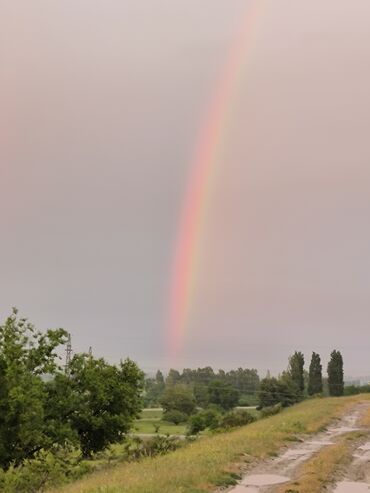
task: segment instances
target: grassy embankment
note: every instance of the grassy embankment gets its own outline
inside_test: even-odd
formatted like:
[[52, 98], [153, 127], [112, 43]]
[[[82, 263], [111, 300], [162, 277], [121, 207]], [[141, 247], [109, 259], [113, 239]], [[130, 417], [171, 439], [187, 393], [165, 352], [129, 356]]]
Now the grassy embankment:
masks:
[[275, 455], [281, 447], [297, 433], [314, 433], [326, 426], [332, 419], [344, 413], [350, 407], [365, 397], [363, 396], [343, 398], [329, 398], [309, 400], [286, 410], [279, 414], [233, 431], [204, 438], [167, 455], [143, 460], [136, 463], [127, 463], [95, 473], [73, 484], [56, 491], [63, 493], [193, 493], [199, 493], [211, 491], [218, 485], [230, 483], [242, 463]]

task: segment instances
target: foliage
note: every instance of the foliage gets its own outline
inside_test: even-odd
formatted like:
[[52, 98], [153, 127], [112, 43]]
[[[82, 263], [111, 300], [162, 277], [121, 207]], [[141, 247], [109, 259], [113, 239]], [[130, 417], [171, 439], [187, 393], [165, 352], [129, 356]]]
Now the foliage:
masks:
[[158, 435], [159, 436], [144, 440], [139, 437], [134, 437], [126, 441], [124, 446], [126, 460], [136, 460], [147, 457], [153, 457], [157, 455], [162, 455], [175, 450], [181, 445], [181, 441], [175, 437], [169, 437]]
[[247, 394], [243, 394], [239, 396], [238, 406], [244, 407], [253, 406], [257, 406], [258, 404], [258, 394], [249, 395]]
[[323, 389], [322, 370], [321, 360], [319, 355], [313, 351], [309, 369], [308, 392], [309, 395], [313, 395], [322, 393]]
[[244, 426], [253, 422], [257, 419], [248, 412], [249, 411], [243, 410], [234, 410], [225, 414], [220, 418], [218, 426], [221, 428], [229, 429], [230, 428]]
[[344, 387], [344, 395], [348, 396], [353, 395], [357, 395], [363, 393], [370, 393], [370, 386], [369, 384], [367, 385], [357, 385], [359, 386], [353, 385], [348, 385]]
[[[192, 387], [197, 406], [204, 408], [208, 406], [208, 387], [212, 381], [221, 381], [226, 384], [230, 385], [240, 393], [244, 398], [241, 405], [255, 405], [256, 401], [255, 395], [259, 388], [259, 378], [257, 370], [240, 368], [226, 372], [223, 369], [216, 372], [210, 367], [206, 367], [196, 369], [184, 368], [181, 373], [177, 370], [171, 368], [163, 386], [163, 375], [158, 371], [156, 378], [147, 378], [145, 382], [144, 402], [146, 407], [156, 405], [161, 401], [162, 395], [166, 387], [182, 384]], [[162, 378], [157, 378], [159, 372]]]
[[296, 387], [299, 392], [303, 393], [304, 389], [304, 356], [302, 352], [296, 352], [289, 358], [289, 374], [293, 383], [294, 383]]
[[206, 384], [202, 383], [195, 383], [193, 386], [193, 391], [197, 406], [204, 408], [208, 406], [209, 402], [209, 398], [208, 387]]
[[87, 464], [82, 464], [79, 459], [77, 451], [67, 447], [54, 446], [50, 451], [39, 450], [32, 459], [27, 459], [19, 466], [12, 465], [7, 471], [0, 471], [0, 490], [4, 493], [33, 493], [44, 491], [53, 487], [79, 478], [91, 469]]
[[181, 380], [181, 376], [179, 372], [178, 371], [174, 369], [170, 369], [169, 373], [166, 379], [166, 386], [170, 386], [178, 384]]
[[195, 435], [199, 433], [207, 428], [203, 416], [199, 413], [190, 417], [188, 423], [188, 434], [191, 435]]
[[50, 437], [49, 433], [51, 426], [45, 406], [48, 399], [47, 391], [41, 375], [53, 373], [58, 369], [56, 348], [67, 340], [67, 332], [61, 329], [49, 330], [44, 334], [38, 331], [25, 319], [17, 318], [17, 310], [13, 309], [12, 313], [0, 328], [0, 466], [7, 469], [11, 464], [18, 465], [24, 460], [32, 458], [40, 449], [48, 450], [54, 443], [63, 443], [66, 437], [59, 428]]
[[239, 392], [229, 384], [221, 381], [215, 380], [209, 384], [208, 389], [209, 399], [209, 403], [218, 405], [225, 410], [229, 410], [236, 406], [238, 402], [239, 398]]
[[259, 407], [261, 408], [273, 406], [280, 403], [284, 407], [290, 406], [298, 401], [301, 395], [297, 394], [297, 389], [294, 383], [292, 383], [288, 378], [277, 380], [279, 379], [273, 378], [266, 378], [261, 381], [261, 384], [259, 398]]
[[340, 352], [335, 349], [331, 354], [331, 358], [328, 364], [328, 380], [329, 394], [332, 396], [339, 396], [343, 395], [344, 391], [344, 383], [343, 360], [342, 356]]
[[178, 425], [182, 423], [185, 423], [188, 419], [188, 415], [183, 412], [180, 411], [175, 409], [174, 409], [164, 412], [163, 419], [168, 422]]
[[281, 403], [279, 403], [272, 406], [266, 407], [264, 407], [261, 411], [261, 417], [264, 418], [272, 416], [277, 414], [280, 413], [283, 408]]
[[214, 429], [218, 427], [221, 414], [217, 408], [210, 407], [210, 408], [201, 411], [194, 415], [189, 418], [188, 425], [188, 434], [193, 435], [197, 434], [207, 428]]
[[161, 401], [165, 414], [171, 411], [178, 411], [187, 415], [188, 416], [194, 412], [196, 406], [194, 396], [192, 391], [190, 387], [182, 384], [178, 384], [167, 386], [165, 391], [162, 397]]
[[159, 369], [156, 374], [155, 378], [147, 378], [145, 381], [144, 396], [144, 400], [145, 406], [155, 406], [159, 404], [162, 395], [165, 387], [165, 383], [163, 374]]
[[137, 417], [141, 409], [141, 395], [143, 375], [135, 363], [127, 359], [118, 366], [110, 365], [103, 359], [95, 359], [88, 355], [75, 355], [70, 364], [68, 380], [73, 393], [79, 397], [77, 407], [70, 417], [72, 429], [78, 433], [81, 450], [84, 456], [88, 456], [107, 447], [111, 443], [120, 441], [125, 433], [129, 431], [135, 417]]

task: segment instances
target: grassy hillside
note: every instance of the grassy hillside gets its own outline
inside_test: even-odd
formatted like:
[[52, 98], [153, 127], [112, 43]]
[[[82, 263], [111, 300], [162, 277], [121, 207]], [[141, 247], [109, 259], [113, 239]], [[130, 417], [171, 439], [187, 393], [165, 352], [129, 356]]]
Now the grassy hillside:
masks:
[[358, 396], [354, 397], [316, 399], [307, 401], [285, 410], [278, 415], [257, 422], [231, 432], [203, 438], [167, 455], [145, 460], [135, 463], [127, 463], [95, 473], [78, 482], [57, 490], [60, 493], [189, 493], [198, 493], [212, 491], [216, 485], [227, 484], [233, 478], [233, 471], [237, 471], [237, 463], [276, 454], [279, 448], [296, 433], [313, 433], [325, 426], [335, 417], [340, 415], [357, 402], [369, 397]]

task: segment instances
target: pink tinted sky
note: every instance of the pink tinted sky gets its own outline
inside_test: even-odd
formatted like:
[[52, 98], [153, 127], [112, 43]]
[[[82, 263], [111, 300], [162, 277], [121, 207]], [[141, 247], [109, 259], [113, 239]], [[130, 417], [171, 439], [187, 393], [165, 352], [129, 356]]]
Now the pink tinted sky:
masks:
[[[107, 0], [36, 0], [32, 3], [4, 0], [1, 6], [0, 29], [0, 144], [1, 269], [0, 308], [4, 318], [13, 304], [42, 328], [62, 325], [72, 332], [77, 350], [93, 347], [96, 353], [114, 360], [129, 354], [145, 367], [163, 366], [166, 358], [165, 324], [170, 265], [186, 178], [199, 124], [226, 57], [247, 0], [157, 0], [150, 2]], [[368, 353], [370, 270], [370, 143], [370, 38], [368, 1], [266, 0], [255, 41], [233, 111], [202, 240], [202, 260], [186, 340], [178, 365], [249, 366], [280, 372], [292, 350], [319, 351], [324, 358], [334, 346], [343, 351], [349, 374], [369, 374]]]

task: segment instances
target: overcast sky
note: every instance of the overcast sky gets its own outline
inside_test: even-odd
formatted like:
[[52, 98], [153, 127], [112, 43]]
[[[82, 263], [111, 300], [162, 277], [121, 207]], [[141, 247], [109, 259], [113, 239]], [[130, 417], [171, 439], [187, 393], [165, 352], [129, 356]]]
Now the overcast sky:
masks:
[[[14, 304], [41, 329], [62, 326], [72, 333], [75, 350], [86, 350], [92, 345], [95, 354], [116, 361], [128, 355], [145, 368], [166, 366], [166, 323], [171, 262], [192, 153], [205, 108], [221, 74], [248, 0], [0, 0], [0, 256], [1, 261], [0, 312], [3, 319]], [[370, 4], [368, 0], [262, 0], [252, 48], [247, 51], [243, 79], [232, 109], [219, 169], [202, 235], [203, 252], [185, 345], [178, 359], [178, 366], [250, 367], [277, 372], [285, 368], [289, 352], [301, 348], [309, 360], [312, 349], [321, 353], [325, 363], [332, 348], [343, 350], [347, 375], [370, 374], [370, 28]]]

